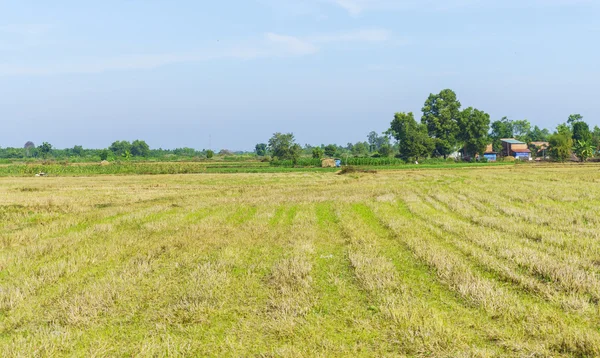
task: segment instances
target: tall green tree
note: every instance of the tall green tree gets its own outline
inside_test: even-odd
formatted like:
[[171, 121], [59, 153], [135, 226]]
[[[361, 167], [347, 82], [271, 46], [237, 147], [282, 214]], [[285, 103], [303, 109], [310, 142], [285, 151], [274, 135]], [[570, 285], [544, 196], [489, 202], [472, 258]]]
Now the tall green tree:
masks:
[[83, 154], [83, 147], [80, 145], [75, 145], [72, 150], [73, 154], [77, 156], [82, 156]]
[[570, 132], [565, 133], [556, 133], [549, 137], [549, 153], [552, 159], [558, 161], [563, 162], [567, 160], [571, 157], [573, 145], [573, 141]]
[[364, 142], [358, 142], [352, 146], [352, 150], [351, 151], [354, 156], [364, 156], [368, 153], [369, 149], [369, 147], [368, 143]]
[[274, 133], [268, 143], [268, 148], [274, 157], [281, 160], [297, 160], [299, 157], [302, 150], [301, 146], [295, 143], [295, 139], [293, 133], [289, 133], [283, 134], [278, 132]]
[[536, 125], [531, 131], [530, 136], [531, 141], [536, 141], [546, 142], [550, 136], [550, 132], [547, 128], [541, 129]]
[[324, 147], [324, 154], [329, 157], [334, 157], [337, 151], [337, 146], [333, 144], [330, 144]]
[[38, 148], [38, 152], [42, 155], [43, 158], [47, 158], [50, 154], [52, 150], [52, 146], [51, 144], [47, 142], [43, 142]]
[[319, 147], [316, 147], [312, 148], [312, 158], [316, 159], [320, 159], [323, 158], [324, 154], [324, 152], [323, 148]]
[[265, 156], [267, 153], [267, 149], [268, 145], [265, 143], [257, 143], [255, 147], [255, 153], [259, 156]]
[[498, 152], [502, 150], [501, 139], [508, 138], [513, 138], [514, 135], [513, 130], [513, 121], [509, 119], [506, 116], [501, 119], [491, 123], [491, 128], [490, 137], [492, 140], [493, 145], [493, 149]]
[[434, 141], [429, 137], [426, 125], [417, 123], [412, 112], [407, 113], [396, 113], [393, 120], [390, 125], [390, 131], [398, 142], [400, 157], [405, 160], [408, 160], [424, 158], [431, 154], [435, 147]]
[[458, 124], [461, 114], [460, 109], [461, 105], [457, 98], [455, 92], [449, 89], [444, 89], [438, 95], [430, 94], [422, 109], [423, 115], [421, 120], [426, 126], [429, 136], [433, 139], [435, 147], [434, 154], [443, 156], [445, 158], [455, 150], [457, 142]]
[[562, 123], [558, 125], [556, 129], [556, 133], [561, 134], [567, 135], [572, 137], [572, 131], [571, 127], [567, 124], [566, 123]]
[[578, 143], [579, 141], [584, 142], [591, 142], [592, 138], [592, 133], [589, 128], [589, 125], [585, 122], [581, 120], [574, 123], [573, 122], [572, 129], [573, 139], [574, 143]]
[[568, 117], [567, 124], [571, 126], [576, 123], [582, 120], [583, 118], [583, 116], [579, 114], [572, 114]]
[[145, 141], [141, 140], [136, 140], [131, 143], [130, 152], [132, 156], [143, 157], [148, 157], [150, 150], [149, 146]]
[[516, 120], [512, 122], [513, 128], [513, 134], [515, 138], [521, 141], [528, 143], [530, 140], [531, 125], [529, 121], [525, 119], [526, 120]]
[[462, 143], [465, 153], [470, 156], [473, 156], [477, 153], [483, 153], [488, 143], [488, 134], [490, 126], [490, 115], [484, 112], [470, 107], [461, 112], [458, 124], [459, 128], [457, 139]]
[[378, 135], [377, 132], [373, 131], [368, 134], [367, 139], [368, 139], [369, 151], [372, 152], [379, 151], [380, 148], [385, 145], [389, 145], [390, 140], [389, 136], [385, 134], [381, 135]]
[[121, 140], [123, 141], [116, 141], [111, 144], [108, 149], [116, 156], [119, 157], [126, 153], [127, 152], [131, 152], [131, 143], [127, 141]]

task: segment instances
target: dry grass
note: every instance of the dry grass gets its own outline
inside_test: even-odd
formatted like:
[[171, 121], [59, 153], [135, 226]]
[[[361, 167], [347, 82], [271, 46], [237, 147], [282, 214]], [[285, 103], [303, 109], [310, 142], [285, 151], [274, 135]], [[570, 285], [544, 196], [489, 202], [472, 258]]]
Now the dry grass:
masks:
[[596, 212], [600, 198], [598, 165], [533, 167], [527, 166], [451, 170], [381, 171], [376, 175], [339, 176], [329, 173], [139, 176], [76, 178], [5, 178], [0, 181], [0, 357], [107, 356], [425, 356], [429, 357], [600, 356], [599, 310], [600, 297], [600, 220]]

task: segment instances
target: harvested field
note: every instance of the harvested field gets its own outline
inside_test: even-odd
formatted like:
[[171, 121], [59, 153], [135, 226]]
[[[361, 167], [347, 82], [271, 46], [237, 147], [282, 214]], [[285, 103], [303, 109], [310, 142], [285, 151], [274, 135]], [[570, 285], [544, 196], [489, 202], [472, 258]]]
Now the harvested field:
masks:
[[339, 176], [331, 172], [299, 173], [11, 178], [0, 178], [0, 356], [361, 356], [501, 357], [506, 356], [600, 356], [600, 165], [535, 167], [521, 166], [408, 171], [395, 171]]

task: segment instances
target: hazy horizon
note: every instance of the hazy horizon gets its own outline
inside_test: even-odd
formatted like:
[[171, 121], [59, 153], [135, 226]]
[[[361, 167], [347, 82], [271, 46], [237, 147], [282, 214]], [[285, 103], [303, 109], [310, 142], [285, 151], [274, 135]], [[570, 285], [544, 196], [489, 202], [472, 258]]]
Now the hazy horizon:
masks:
[[210, 148], [251, 151], [256, 143], [267, 141], [274, 132], [294, 132], [298, 143], [315, 145], [364, 141], [369, 131], [385, 132], [395, 112], [414, 112], [416, 119], [427, 96], [446, 88], [454, 89], [464, 108], [472, 106], [491, 114], [491, 118], [528, 119], [532, 124], [552, 130], [572, 113], [580, 113], [591, 127], [600, 124], [600, 110], [595, 102], [600, 74], [600, 49], [593, 44], [600, 33], [600, 0], [508, 0], [500, 3], [477, 0], [394, 0], [267, 0], [204, 2], [186, 1], [177, 2], [132, 0], [95, 2], [62, 1], [50, 2], [26, 1], [0, 3], [0, 147], [22, 147], [26, 141], [49, 142], [59, 149], [82, 145], [89, 148], [106, 148], [115, 140], [143, 139], [153, 148], [191, 147], [204, 150]]

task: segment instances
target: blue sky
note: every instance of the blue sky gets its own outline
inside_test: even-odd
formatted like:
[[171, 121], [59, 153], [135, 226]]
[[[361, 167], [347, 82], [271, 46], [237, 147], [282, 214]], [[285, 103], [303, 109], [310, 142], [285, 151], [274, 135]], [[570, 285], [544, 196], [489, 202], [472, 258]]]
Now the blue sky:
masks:
[[145, 139], [152, 147], [181, 147], [208, 148], [210, 135], [213, 149], [251, 150], [257, 142], [266, 142], [273, 132], [293, 132], [300, 144], [344, 143], [365, 140], [368, 131], [386, 131], [395, 111], [413, 111], [420, 119], [420, 110], [428, 94], [448, 87], [456, 91], [463, 107], [474, 106], [491, 114], [492, 118], [530, 119], [531, 123], [553, 129], [572, 113], [581, 113], [590, 125], [600, 125], [599, 87], [600, 79], [600, 0], [277, 0], [165, 1], [151, 0], [55, 1], [0, 0], [0, 146], [22, 146], [28, 139], [38, 144], [45, 140], [60, 148], [76, 145], [103, 148], [115, 140]]

